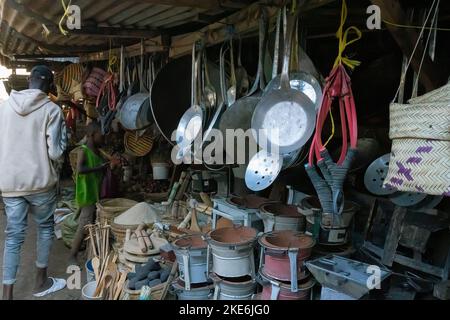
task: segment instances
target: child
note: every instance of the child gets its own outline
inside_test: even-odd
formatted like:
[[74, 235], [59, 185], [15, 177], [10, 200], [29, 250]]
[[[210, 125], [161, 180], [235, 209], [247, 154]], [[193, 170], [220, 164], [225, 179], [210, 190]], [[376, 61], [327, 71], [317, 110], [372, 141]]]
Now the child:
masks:
[[78, 226], [72, 245], [69, 260], [69, 264], [74, 265], [78, 265], [77, 260], [77, 255], [79, 251], [85, 235], [85, 225], [92, 224], [95, 220], [96, 204], [100, 197], [100, 193], [102, 182], [104, 172], [110, 163], [103, 160], [98, 149], [104, 142], [104, 138], [101, 133], [101, 128], [98, 122], [94, 121], [87, 125], [87, 143], [81, 146], [82, 148], [78, 155], [76, 179], [76, 202], [80, 210]]

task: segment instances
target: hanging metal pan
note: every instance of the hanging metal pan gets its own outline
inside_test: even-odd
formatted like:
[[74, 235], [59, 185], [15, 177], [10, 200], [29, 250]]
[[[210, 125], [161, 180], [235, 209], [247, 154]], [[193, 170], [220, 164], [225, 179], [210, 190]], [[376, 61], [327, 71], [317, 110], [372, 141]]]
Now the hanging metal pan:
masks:
[[316, 113], [314, 104], [306, 95], [301, 92], [290, 87], [288, 70], [290, 58], [292, 39], [292, 33], [296, 19], [296, 15], [290, 15], [287, 19], [287, 39], [285, 49], [282, 74], [280, 80], [280, 88], [273, 89], [265, 95], [257, 105], [252, 118], [252, 125], [254, 137], [260, 146], [267, 144], [272, 147], [278, 148], [279, 152], [283, 154], [300, 149], [310, 138], [314, 130]]
[[[225, 140], [227, 129], [242, 129], [244, 133], [251, 128], [251, 119], [256, 106], [260, 100], [262, 94], [265, 87], [265, 84], [263, 70], [263, 65], [267, 34], [267, 15], [265, 10], [262, 10], [260, 19], [259, 36], [259, 50], [257, 74], [255, 81], [250, 91], [246, 96], [239, 99], [225, 111], [220, 120], [219, 127]], [[247, 163], [254, 154], [246, 155], [245, 163]], [[246, 150], [255, 150], [250, 145]], [[240, 150], [234, 150], [234, 155], [237, 155]], [[255, 141], [250, 139], [249, 143], [255, 144]], [[226, 140], [224, 144], [226, 145]]]
[[202, 132], [204, 115], [203, 110], [199, 105], [198, 96], [198, 86], [199, 66], [201, 59], [201, 53], [196, 54], [196, 45], [194, 42], [192, 56], [192, 71], [191, 94], [191, 107], [184, 113], [179, 122], [176, 133], [176, 143], [182, 148], [186, 148], [190, 146], [198, 135]]

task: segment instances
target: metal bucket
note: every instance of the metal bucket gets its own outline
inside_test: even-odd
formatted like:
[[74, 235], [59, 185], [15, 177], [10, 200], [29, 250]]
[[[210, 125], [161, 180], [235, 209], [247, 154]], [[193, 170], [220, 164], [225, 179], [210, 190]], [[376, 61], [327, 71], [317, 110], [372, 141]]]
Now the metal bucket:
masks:
[[311, 291], [315, 284], [316, 284], [315, 279], [311, 277], [298, 283], [296, 291], [292, 292], [290, 283], [284, 283], [271, 278], [265, 274], [263, 270], [260, 270], [258, 277], [259, 283], [263, 286], [263, 290], [261, 296], [261, 300], [311, 300]]
[[120, 110], [118, 114], [118, 118], [121, 123], [123, 127], [129, 130], [138, 130], [143, 128], [151, 124], [153, 120], [150, 110], [149, 95], [148, 93], [138, 93], [129, 97], [125, 102]]
[[192, 286], [190, 290], [185, 290], [185, 283], [179, 278], [172, 283], [172, 287], [173, 293], [175, 293], [179, 301], [180, 300], [210, 300], [213, 294], [214, 286], [208, 283], [204, 284], [197, 284]]
[[292, 205], [278, 204], [272, 204], [264, 204], [260, 210], [260, 215], [263, 220], [265, 228], [265, 232], [282, 230], [305, 231], [305, 217], [299, 213], [297, 207]]
[[310, 256], [315, 242], [310, 236], [294, 231], [286, 230], [284, 231], [276, 231], [264, 234], [258, 241], [261, 246], [260, 268], [264, 268], [266, 275], [277, 280], [287, 282], [291, 282], [291, 291], [297, 291], [297, 282], [308, 277], [309, 274], [304, 263]]
[[207, 252], [207, 242], [203, 240], [201, 235], [188, 235], [183, 237], [182, 237], [173, 242], [173, 246], [178, 263], [180, 276], [180, 279], [184, 282], [186, 290], [190, 290], [192, 284], [204, 283], [208, 281]]
[[215, 289], [214, 290], [214, 300], [251, 300], [255, 292], [256, 286], [256, 280], [253, 278], [255, 277], [247, 276], [235, 278], [231, 278], [221, 277], [215, 274], [209, 275], [214, 282]]
[[[351, 201], [345, 201], [344, 207], [339, 224], [337, 225], [332, 222], [331, 223], [329, 217], [332, 215], [322, 215], [319, 219], [321, 223], [317, 237], [319, 244], [328, 245], [341, 245], [348, 242], [348, 237], [350, 224], [355, 213], [360, 209], [359, 205]], [[320, 201], [315, 197], [306, 197], [300, 203], [298, 211], [306, 217], [306, 232], [314, 235], [314, 230], [315, 218], [312, 210], [321, 210]]]
[[240, 277], [250, 275], [254, 277], [255, 273], [254, 251], [253, 251], [257, 233], [255, 229], [249, 227], [237, 226], [232, 227], [222, 228], [208, 232], [207, 240], [209, 245], [208, 248], [208, 260], [212, 255], [212, 263], [213, 261], [212, 271], [218, 275], [224, 277]]

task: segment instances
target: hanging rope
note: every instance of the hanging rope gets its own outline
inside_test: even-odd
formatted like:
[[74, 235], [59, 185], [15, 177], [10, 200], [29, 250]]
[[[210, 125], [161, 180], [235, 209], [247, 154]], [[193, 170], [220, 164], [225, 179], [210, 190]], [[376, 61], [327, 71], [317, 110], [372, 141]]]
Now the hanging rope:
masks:
[[68, 17], [69, 17], [69, 8], [71, 4], [71, 0], [70, 0], [68, 5], [66, 7], [65, 1], [63, 0], [61, 0], [61, 2], [64, 12], [59, 22], [59, 29], [61, 33], [65, 36], [66, 36], [70, 35], [68, 31], [64, 29], [63, 24], [64, 20]]
[[[343, 64], [353, 70], [355, 67], [360, 65], [360, 61], [350, 59], [342, 56], [347, 46], [361, 39], [362, 33], [357, 27], [351, 26], [344, 31], [343, 30], [347, 17], [348, 12], [346, 2], [345, 0], [342, 1], [341, 15], [341, 19], [339, 28], [335, 36], [339, 39], [339, 44], [338, 55], [335, 61], [334, 66], [335, 67], [340, 64]], [[352, 32], [356, 33], [356, 37], [348, 42], [349, 33]]]

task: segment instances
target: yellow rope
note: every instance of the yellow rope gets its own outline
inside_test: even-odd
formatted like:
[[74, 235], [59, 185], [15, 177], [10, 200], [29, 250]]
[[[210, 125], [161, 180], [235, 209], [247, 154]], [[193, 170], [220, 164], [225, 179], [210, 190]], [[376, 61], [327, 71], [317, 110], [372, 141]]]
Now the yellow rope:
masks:
[[325, 141], [324, 147], [326, 147], [333, 137], [335, 133], [335, 125], [332, 112], [331, 107], [329, 113], [330, 113], [330, 117], [332, 129], [331, 133], [329, 137], [326, 142]]
[[66, 7], [65, 1], [63, 0], [61, 0], [61, 3], [64, 10], [64, 13], [59, 22], [59, 29], [61, 33], [65, 36], [66, 36], [70, 33], [68, 31], [64, 29], [62, 25], [65, 18], [68, 17], [69, 13], [69, 7], [71, 4], [71, 0], [70, 0], [68, 5]]
[[112, 54], [112, 47], [111, 40], [110, 38], [109, 45], [109, 49], [108, 66], [108, 72], [113, 73], [113, 67], [117, 62], [117, 56]]
[[[344, 26], [347, 18], [347, 7], [346, 2], [347, 1], [343, 0], [342, 4], [341, 15], [341, 20], [339, 28], [335, 36], [339, 39], [339, 46], [338, 55], [335, 61], [334, 66], [335, 67], [340, 64], [343, 64], [347, 66], [351, 69], [353, 69], [357, 66], [360, 65], [360, 61], [350, 59], [347, 57], [343, 57], [342, 55], [347, 46], [359, 40], [362, 36], [362, 32], [356, 27], [352, 26], [343, 31]], [[356, 37], [348, 42], [348, 34], [353, 31], [356, 33]]]

